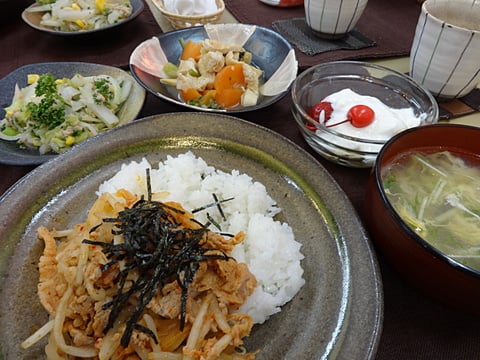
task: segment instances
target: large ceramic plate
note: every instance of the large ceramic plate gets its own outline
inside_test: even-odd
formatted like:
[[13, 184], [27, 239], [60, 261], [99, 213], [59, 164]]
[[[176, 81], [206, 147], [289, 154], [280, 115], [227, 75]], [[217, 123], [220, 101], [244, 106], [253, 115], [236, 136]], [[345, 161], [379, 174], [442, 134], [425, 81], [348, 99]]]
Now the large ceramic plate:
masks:
[[[252, 111], [272, 105], [283, 97], [288, 91], [297, 74], [298, 66], [294, 51], [289, 42], [276, 32], [260, 26], [240, 24], [210, 24], [204, 26], [200, 26], [177, 30], [165, 33], [144, 41], [135, 48], [130, 58], [130, 67], [132, 74], [146, 90], [163, 100], [192, 109], [211, 112], [236, 113]], [[197, 42], [211, 38], [226, 44], [237, 44], [252, 53], [252, 64], [263, 71], [263, 84], [260, 88], [260, 97], [255, 106], [233, 107], [226, 110], [222, 109], [208, 109], [185, 103], [174, 86], [165, 84], [159, 81], [164, 76], [163, 66], [167, 61], [178, 65], [182, 51], [181, 40]], [[263, 94], [261, 89], [268, 89]]]
[[[27, 87], [27, 74], [38, 74], [51, 73], [57, 77], [72, 77], [76, 74], [88, 76], [104, 74], [114, 76], [131, 76], [121, 69], [105, 65], [79, 62], [53, 62], [51, 63], [38, 63], [24, 66], [17, 69], [0, 80], [0, 119], [4, 119], [5, 113], [4, 108], [10, 105], [13, 97], [16, 83], [20, 87]], [[8, 141], [0, 139], [0, 163], [12, 165], [33, 165], [40, 164], [58, 155], [55, 154], [41, 154], [35, 149], [22, 149], [13, 141]], [[134, 84], [131, 94], [123, 106], [119, 115], [122, 124], [126, 123], [133, 120], [137, 117], [143, 106], [146, 94], [145, 90], [132, 79]]]
[[290, 224], [305, 256], [302, 262], [306, 283], [292, 301], [262, 325], [256, 325], [246, 344], [249, 350], [260, 349], [257, 359], [372, 359], [376, 352], [382, 325], [383, 303], [379, 270], [369, 241], [353, 208], [342, 191], [323, 167], [307, 153], [276, 133], [248, 122], [224, 115], [199, 113], [176, 113], [150, 117], [126, 125], [87, 141], [70, 151], [33, 170], [0, 199], [0, 271], [3, 276], [0, 297], [0, 351], [6, 359], [42, 359], [43, 346], [39, 344], [29, 351], [22, 351], [18, 344], [47, 320], [47, 316], [36, 299], [37, 265], [42, 247], [35, 234], [37, 226], [64, 228], [83, 220], [95, 197], [95, 191], [102, 182], [118, 171], [122, 163], [147, 157], [152, 163], [190, 150], [217, 168], [229, 172], [234, 168], [265, 184], [267, 190], [283, 209], [279, 219]]
[[132, 12], [130, 16], [126, 19], [117, 23], [104, 27], [97, 29], [88, 30], [80, 31], [64, 31], [56, 30], [51, 27], [48, 27], [41, 24], [41, 19], [44, 12], [29, 12], [28, 10], [38, 5], [36, 3], [32, 4], [26, 9], [21, 13], [22, 18], [28, 25], [37, 30], [49, 33], [54, 35], [67, 36], [83, 36], [87, 35], [94, 34], [115, 28], [123, 25], [135, 19], [143, 11], [144, 5], [142, 0], [130, 0], [132, 7]]

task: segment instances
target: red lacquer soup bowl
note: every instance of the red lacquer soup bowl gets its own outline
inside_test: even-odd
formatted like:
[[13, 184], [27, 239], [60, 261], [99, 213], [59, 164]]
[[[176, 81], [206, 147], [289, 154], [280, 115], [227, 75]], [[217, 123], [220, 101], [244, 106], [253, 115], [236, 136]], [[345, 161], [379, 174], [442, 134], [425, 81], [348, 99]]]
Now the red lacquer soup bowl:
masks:
[[[388, 263], [412, 285], [440, 302], [468, 312], [480, 314], [480, 236], [474, 231], [480, 229], [480, 179], [473, 177], [465, 185], [461, 185], [464, 170], [444, 170], [443, 163], [437, 164], [435, 159], [452, 156], [468, 169], [468, 176], [480, 173], [480, 128], [465, 125], [435, 124], [407, 130], [390, 139], [380, 151], [368, 182], [365, 200], [365, 222], [375, 247]], [[425, 181], [426, 175], [435, 177], [431, 182]], [[399, 189], [407, 189], [405, 196]], [[467, 239], [462, 240], [459, 233]], [[468, 192], [461, 194], [464, 188]]]

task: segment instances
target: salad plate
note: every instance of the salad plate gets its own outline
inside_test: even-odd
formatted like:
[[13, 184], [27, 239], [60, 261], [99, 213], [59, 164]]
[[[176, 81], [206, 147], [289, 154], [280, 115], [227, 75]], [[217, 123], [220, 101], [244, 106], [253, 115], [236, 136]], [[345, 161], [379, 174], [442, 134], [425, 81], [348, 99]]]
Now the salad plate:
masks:
[[96, 198], [99, 185], [119, 171], [123, 164], [146, 158], [152, 165], [188, 151], [205, 160], [209, 165], [226, 172], [236, 170], [263, 184], [282, 210], [276, 219], [290, 225], [305, 257], [302, 261], [305, 283], [295, 297], [276, 314], [262, 324], [255, 325], [245, 344], [247, 350], [259, 350], [256, 359], [374, 359], [378, 345], [383, 321], [383, 296], [379, 268], [368, 237], [354, 209], [345, 194], [324, 168], [307, 152], [277, 133], [249, 122], [228, 115], [199, 112], [180, 112], [147, 117], [101, 134], [84, 142], [35, 169], [18, 182], [0, 198], [0, 247], [0, 274], [2, 281], [0, 296], [0, 357], [11, 359], [43, 359], [44, 343], [40, 342], [27, 350], [22, 350], [18, 344], [47, 321], [47, 315], [37, 299], [38, 263], [43, 247], [36, 235], [36, 229], [40, 226], [63, 229], [82, 221]]
[[[106, 75], [117, 76], [121, 75], [131, 77], [127, 72], [118, 68], [105, 65], [80, 62], [53, 62], [49, 63], [39, 63], [27, 65], [19, 68], [15, 70], [0, 80], [0, 120], [5, 117], [5, 108], [11, 104], [14, 94], [16, 84], [21, 88], [27, 86], [27, 76], [30, 74], [43, 74], [50, 73], [58, 78], [70, 78], [77, 74], [88, 76], [105, 74]], [[9, 141], [0, 139], [0, 163], [11, 165], [37, 165], [53, 158], [58, 155], [52, 153], [42, 154], [36, 149], [30, 149], [22, 148], [14, 141]], [[121, 124], [129, 122], [133, 120], [137, 117], [143, 106], [146, 95], [146, 91], [132, 79], [133, 86], [127, 101], [122, 105], [120, 119]]]
[[[228, 113], [236, 113], [254, 111], [272, 105], [283, 97], [288, 91], [297, 74], [298, 66], [294, 50], [288, 41], [275, 31], [260, 26], [240, 24], [208, 24], [201, 26], [187, 28], [164, 33], [146, 40], [136, 47], [130, 57], [130, 67], [133, 77], [149, 92], [161, 99], [184, 107], [201, 111]], [[186, 102], [182, 99], [175, 85], [166, 84], [160, 80], [166, 78], [163, 66], [168, 62], [178, 66], [183, 49], [182, 44], [190, 41], [197, 43], [206, 39], [217, 40], [224, 44], [229, 45], [233, 44], [241, 46], [248, 52], [252, 54], [251, 64], [262, 71], [259, 90], [259, 97], [255, 105], [231, 107], [227, 109], [200, 107]]]
[[35, 3], [31, 5], [24, 10], [21, 15], [22, 19], [30, 26], [35, 29], [40, 31], [55, 35], [66, 36], [83, 36], [88, 35], [95, 34], [116, 28], [120, 26], [124, 25], [138, 17], [143, 10], [144, 4], [142, 0], [130, 0], [132, 7], [132, 12], [129, 17], [122, 21], [97, 29], [78, 31], [65, 31], [55, 30], [54, 28], [42, 25], [41, 20], [44, 12], [32, 12], [31, 9], [39, 5]]

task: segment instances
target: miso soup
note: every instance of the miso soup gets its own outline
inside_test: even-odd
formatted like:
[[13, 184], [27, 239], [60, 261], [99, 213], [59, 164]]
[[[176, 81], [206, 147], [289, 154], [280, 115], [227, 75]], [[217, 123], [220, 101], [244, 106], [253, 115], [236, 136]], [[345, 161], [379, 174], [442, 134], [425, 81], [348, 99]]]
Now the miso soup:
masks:
[[406, 224], [426, 241], [446, 255], [467, 266], [480, 270], [480, 162], [478, 158], [462, 156], [446, 151], [432, 153], [414, 152], [403, 155], [382, 173], [382, 180], [387, 198]]

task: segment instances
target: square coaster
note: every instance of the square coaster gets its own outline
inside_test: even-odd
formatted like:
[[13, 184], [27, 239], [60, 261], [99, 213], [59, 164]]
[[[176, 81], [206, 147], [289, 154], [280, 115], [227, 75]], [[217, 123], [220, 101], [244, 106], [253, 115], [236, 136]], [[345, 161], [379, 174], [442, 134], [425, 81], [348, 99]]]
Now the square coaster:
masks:
[[331, 40], [327, 39], [323, 39], [315, 35], [313, 31], [308, 26], [304, 18], [294, 18], [292, 19], [276, 21], [272, 23], [272, 27], [294, 45], [302, 52], [311, 56], [325, 52], [336, 50], [355, 50], [375, 46], [375, 42], [356, 30], [355, 29], [350, 32], [344, 37], [340, 39]]

